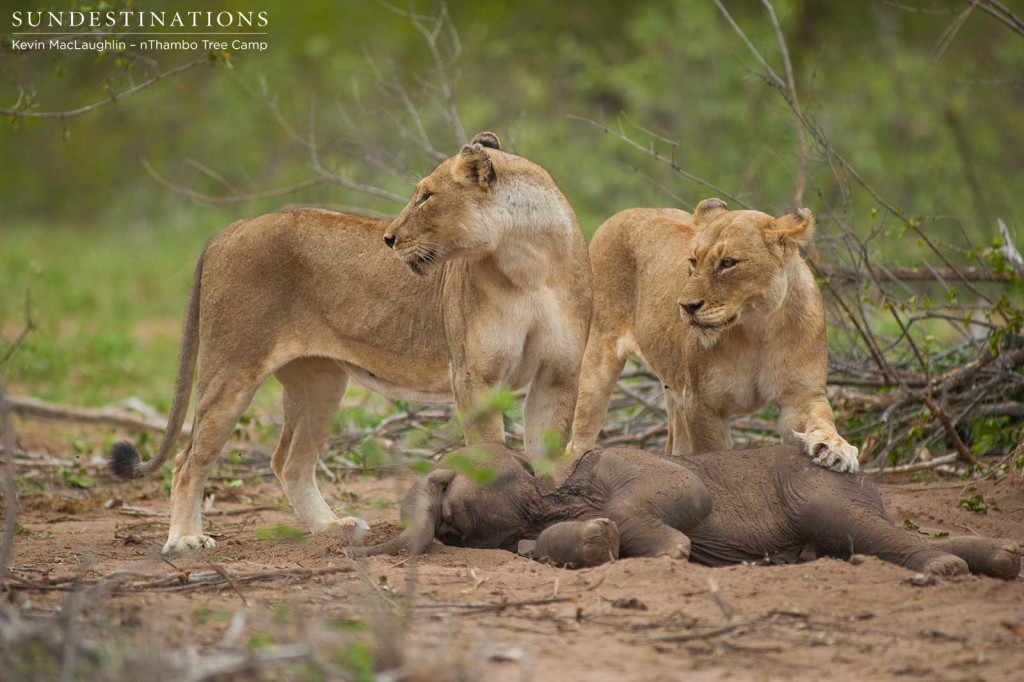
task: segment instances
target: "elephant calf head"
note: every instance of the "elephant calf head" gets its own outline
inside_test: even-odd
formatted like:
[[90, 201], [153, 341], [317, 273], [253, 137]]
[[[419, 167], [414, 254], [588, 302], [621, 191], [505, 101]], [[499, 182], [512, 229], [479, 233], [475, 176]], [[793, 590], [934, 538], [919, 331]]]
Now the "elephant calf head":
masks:
[[386, 542], [352, 552], [357, 555], [395, 554], [405, 549], [411, 554], [421, 553], [436, 536], [446, 545], [480, 548], [494, 548], [515, 551], [518, 541], [528, 532], [532, 521], [541, 505], [539, 492], [532, 468], [526, 459], [511, 449], [499, 444], [483, 444], [461, 449], [442, 460], [436, 469], [418, 480], [403, 501], [401, 515], [404, 529], [400, 535]]

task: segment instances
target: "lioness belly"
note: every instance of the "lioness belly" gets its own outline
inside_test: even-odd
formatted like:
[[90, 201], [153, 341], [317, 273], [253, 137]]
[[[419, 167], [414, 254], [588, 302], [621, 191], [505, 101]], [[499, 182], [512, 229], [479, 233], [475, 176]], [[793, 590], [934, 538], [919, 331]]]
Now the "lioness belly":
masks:
[[364, 387], [379, 393], [392, 400], [400, 400], [425, 404], [443, 404], [452, 403], [453, 397], [449, 376], [447, 372], [438, 377], [423, 377], [423, 380], [408, 384], [397, 383], [384, 378], [373, 372], [349, 363], [339, 363], [349, 374], [351, 378]]

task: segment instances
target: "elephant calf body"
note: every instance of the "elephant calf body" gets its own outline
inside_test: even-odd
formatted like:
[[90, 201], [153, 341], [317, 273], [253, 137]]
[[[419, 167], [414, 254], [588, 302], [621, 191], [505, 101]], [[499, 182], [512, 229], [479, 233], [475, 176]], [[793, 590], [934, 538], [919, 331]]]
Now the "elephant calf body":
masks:
[[394, 552], [403, 547], [424, 548], [433, 535], [450, 545], [530, 551], [534, 557], [562, 565], [591, 566], [618, 557], [667, 555], [714, 566], [747, 562], [791, 563], [821, 556], [848, 558], [852, 553], [867, 554], [918, 571], [943, 575], [978, 573], [1012, 580], [1020, 572], [1020, 552], [1015, 542], [975, 537], [932, 539], [894, 527], [875, 484], [863, 475], [839, 474], [813, 464], [797, 447], [785, 446], [682, 457], [660, 457], [635, 449], [619, 448], [591, 451], [578, 458], [564, 483], [551, 492], [529, 470], [529, 465], [511, 450], [499, 445], [485, 445], [498, 476], [489, 486], [478, 485], [462, 474], [442, 469], [421, 479], [409, 495], [421, 503], [403, 506], [407, 529], [403, 537], [364, 551], [369, 554]]

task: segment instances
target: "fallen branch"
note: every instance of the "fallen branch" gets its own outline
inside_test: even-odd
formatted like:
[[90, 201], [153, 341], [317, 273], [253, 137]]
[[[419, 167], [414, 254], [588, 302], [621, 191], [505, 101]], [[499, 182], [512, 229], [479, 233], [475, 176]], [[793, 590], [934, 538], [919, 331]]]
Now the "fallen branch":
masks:
[[933, 469], [938, 467], [955, 463], [960, 457], [959, 453], [953, 453], [934, 458], [928, 461], [911, 464], [892, 467], [879, 467], [864, 469], [862, 473], [868, 475], [880, 474], [883, 475], [892, 475], [909, 473]]
[[[53, 403], [33, 397], [12, 395], [7, 398], [14, 413], [21, 416], [72, 422], [100, 424], [135, 431], [162, 433], [166, 430], [166, 420], [139, 416], [121, 409], [106, 407], [80, 407]], [[182, 429], [180, 440], [191, 436], [191, 427], [185, 424]]]

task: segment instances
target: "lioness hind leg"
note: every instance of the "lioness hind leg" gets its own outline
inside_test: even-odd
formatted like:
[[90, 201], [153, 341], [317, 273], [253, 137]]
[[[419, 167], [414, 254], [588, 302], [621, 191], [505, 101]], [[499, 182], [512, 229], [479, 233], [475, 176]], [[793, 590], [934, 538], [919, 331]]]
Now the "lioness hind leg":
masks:
[[204, 377], [200, 376], [196, 412], [191, 443], [175, 459], [175, 466], [172, 481], [170, 531], [162, 552], [168, 554], [216, 546], [216, 541], [203, 533], [201, 506], [204, 488], [212, 466], [234, 429], [236, 423], [251, 401], [259, 382], [252, 378], [255, 374], [235, 373], [228, 377], [220, 376], [211, 381], [204, 381]]
[[931, 540], [931, 546], [957, 556], [967, 562], [971, 572], [1009, 580], [1014, 579], [1021, 573], [1021, 550], [1017, 542], [993, 538], [979, 537], [951, 537]]
[[361, 519], [349, 518], [339, 520], [322, 497], [316, 482], [316, 465], [330, 429], [331, 420], [347, 387], [348, 375], [335, 361], [324, 358], [304, 358], [290, 362], [274, 374], [284, 387], [284, 425], [280, 440], [272, 458], [272, 466], [296, 512], [308, 525], [314, 534], [339, 530], [358, 542], [367, 526]]

